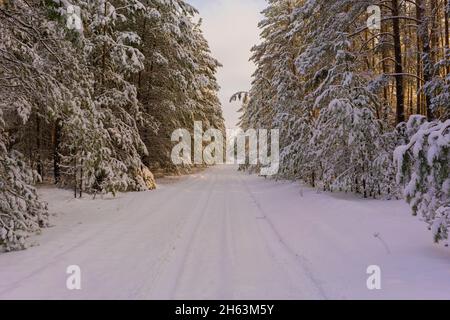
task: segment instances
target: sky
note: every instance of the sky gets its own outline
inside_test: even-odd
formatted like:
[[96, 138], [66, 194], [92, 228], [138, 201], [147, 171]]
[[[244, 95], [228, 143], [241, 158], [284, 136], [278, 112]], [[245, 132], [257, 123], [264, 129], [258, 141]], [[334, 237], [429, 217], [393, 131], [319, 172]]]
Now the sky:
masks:
[[259, 43], [259, 30], [257, 26], [262, 17], [260, 13], [265, 7], [265, 0], [186, 0], [192, 5], [198, 9], [203, 20], [203, 24], [202, 28], [210, 46], [213, 56], [220, 61], [223, 66], [218, 72], [217, 78], [221, 87], [220, 96], [227, 128], [236, 128], [239, 117], [238, 110], [240, 107], [240, 102], [229, 103], [230, 96], [239, 91], [248, 91], [251, 86], [251, 76], [256, 68], [249, 60], [251, 54], [250, 50], [255, 44]]

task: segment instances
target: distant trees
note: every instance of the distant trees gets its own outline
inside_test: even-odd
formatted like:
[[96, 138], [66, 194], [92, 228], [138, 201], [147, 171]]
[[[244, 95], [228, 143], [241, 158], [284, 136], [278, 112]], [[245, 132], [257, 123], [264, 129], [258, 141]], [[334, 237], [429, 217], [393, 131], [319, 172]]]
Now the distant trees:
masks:
[[[73, 188], [76, 197], [85, 192], [93, 193], [144, 190], [156, 187], [150, 169], [178, 170], [170, 161], [170, 134], [177, 127], [192, 128], [194, 121], [202, 121], [208, 126], [223, 128], [223, 119], [217, 94], [218, 88], [215, 73], [220, 64], [212, 58], [207, 43], [194, 19], [195, 9], [182, 0], [151, 0], [147, 1], [99, 0], [90, 1], [78, 0], [17, 0], [0, 7], [0, 153], [2, 182], [0, 186], [0, 245], [11, 249], [22, 243], [26, 233], [46, 224], [45, 205], [39, 202], [35, 190], [30, 186], [42, 180]], [[68, 14], [80, 13], [81, 29], [67, 27]]]

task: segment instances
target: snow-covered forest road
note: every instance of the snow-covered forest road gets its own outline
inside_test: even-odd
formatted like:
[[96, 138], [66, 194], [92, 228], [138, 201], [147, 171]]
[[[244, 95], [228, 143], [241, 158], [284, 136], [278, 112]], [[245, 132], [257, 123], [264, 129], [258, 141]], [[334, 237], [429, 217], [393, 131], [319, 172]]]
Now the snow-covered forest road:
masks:
[[[40, 190], [49, 204], [55, 226], [32, 240], [40, 244], [25, 251], [0, 254], [0, 299], [20, 298], [69, 299], [185, 299], [271, 299], [426, 298], [450, 298], [450, 254], [447, 249], [433, 245], [425, 224], [410, 216], [407, 205], [400, 201], [386, 201], [364, 200], [351, 196], [336, 194], [321, 194], [314, 190], [301, 187], [298, 183], [276, 182], [238, 172], [235, 167], [221, 166], [172, 181], [167, 180], [154, 192], [121, 194], [116, 198], [74, 200], [70, 192], [53, 189]], [[66, 287], [66, 267], [77, 264], [81, 269], [82, 290], [69, 291]], [[367, 268], [371, 265], [379, 265], [382, 271], [382, 290], [371, 291], [366, 288]]]

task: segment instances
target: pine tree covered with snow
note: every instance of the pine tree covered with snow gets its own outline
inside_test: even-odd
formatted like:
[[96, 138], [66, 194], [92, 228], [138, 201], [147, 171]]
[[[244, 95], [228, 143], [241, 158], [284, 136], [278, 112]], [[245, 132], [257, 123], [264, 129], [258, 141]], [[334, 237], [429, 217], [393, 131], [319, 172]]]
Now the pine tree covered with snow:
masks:
[[391, 129], [376, 117], [376, 111], [382, 108], [377, 98], [377, 92], [372, 90], [370, 79], [357, 72], [359, 63], [356, 56], [348, 51], [346, 38], [342, 37], [341, 42], [337, 41], [334, 46], [335, 52], [334, 65], [327, 72], [316, 93], [317, 97], [314, 103], [314, 110], [318, 110], [318, 115], [314, 122], [313, 135], [311, 142], [312, 161], [317, 165], [317, 171], [324, 189], [334, 191], [351, 191], [362, 194], [366, 197], [374, 197], [389, 194], [395, 190], [393, 179], [388, 176], [393, 173], [392, 157], [393, 145], [389, 143]]
[[[141, 106], [137, 96], [137, 89], [128, 79], [134, 74], [142, 70], [145, 57], [136, 47], [142, 41], [137, 34], [127, 28], [126, 23], [142, 13], [145, 8], [143, 4], [138, 1], [129, 2], [89, 1], [73, 1], [69, 4], [79, 6], [84, 29], [78, 40], [82, 46], [86, 67], [91, 71], [93, 83], [92, 98], [93, 108], [98, 112], [97, 121], [101, 121], [100, 133], [90, 141], [96, 142], [98, 153], [92, 153], [76, 144], [68, 146], [72, 154], [83, 152], [69, 161], [73, 163], [73, 176], [80, 180], [84, 180], [88, 187], [102, 191], [113, 192], [129, 190], [144, 190], [148, 187], [141, 178], [139, 174], [144, 166], [140, 157], [148, 152], [138, 132], [138, 122], [143, 120]], [[56, 8], [64, 17], [67, 13], [68, 3], [62, 2], [62, 6]]]
[[[242, 110], [241, 128], [279, 128], [281, 133], [281, 164], [279, 177], [303, 180], [316, 187], [332, 191], [350, 191], [362, 194], [366, 197], [399, 196], [399, 187], [395, 180], [396, 170], [393, 157], [394, 150], [400, 143], [407, 143], [405, 118], [416, 113], [426, 114], [428, 118], [448, 119], [449, 93], [448, 30], [438, 33], [440, 27], [448, 26], [448, 7], [439, 10], [434, 2], [425, 0], [402, 5], [395, 0], [386, 5], [381, 1], [339, 0], [271, 0], [263, 12], [264, 16], [260, 24], [262, 42], [254, 47], [252, 59], [257, 66], [252, 86]], [[372, 5], [379, 6], [381, 13], [380, 29], [368, 27], [370, 11]], [[417, 25], [415, 34], [405, 26], [412, 23]], [[406, 51], [405, 46], [414, 47]]]
[[38, 199], [37, 192], [32, 185], [40, 179], [39, 175], [34, 171], [29, 168], [20, 153], [9, 148], [9, 138], [4, 129], [5, 124], [3, 118], [2, 110], [0, 110], [0, 249], [12, 250], [25, 248], [26, 244], [25, 239], [32, 233], [37, 232], [43, 227], [47, 226], [48, 221], [46, 205]]
[[[38, 78], [22, 78], [31, 90], [7, 89], [14, 85], [14, 77], [9, 78], [4, 94], [22, 109], [29, 109], [28, 123], [15, 133], [19, 138], [17, 148], [30, 155], [31, 164], [43, 175], [53, 170], [53, 180], [60, 185], [75, 187], [76, 191], [99, 192], [113, 192], [129, 190], [144, 190], [156, 186], [147, 166], [173, 167], [168, 156], [171, 146], [170, 136], [172, 131], [180, 127], [192, 128], [194, 120], [204, 121], [206, 126], [223, 127], [223, 118], [217, 94], [218, 89], [215, 73], [220, 64], [210, 56], [208, 45], [193, 17], [197, 10], [182, 1], [70, 1], [51, 0], [42, 5], [41, 1], [17, 2], [2, 11], [6, 22], [5, 31], [18, 34], [29, 43], [37, 43], [28, 49], [20, 46], [20, 41], [6, 41], [5, 56], [11, 52], [29, 50], [23, 53], [17, 52], [18, 61], [13, 67], [8, 59], [4, 61], [9, 70], [24, 69], [23, 59], [36, 62], [26, 72], [37, 72], [43, 81], [29, 83]], [[33, 32], [51, 35], [46, 42], [37, 40], [45, 37], [14, 29], [14, 25], [21, 16], [31, 24]], [[81, 30], [67, 28], [67, 18], [75, 8], [81, 20]], [[14, 74], [24, 74], [21, 70]]]
[[450, 224], [450, 152], [450, 120], [443, 122], [438, 121], [428, 122], [425, 117], [416, 116], [410, 119], [407, 125], [406, 134], [410, 136], [408, 144], [396, 148], [395, 157], [398, 168], [397, 179], [404, 187], [404, 194], [406, 199], [411, 206], [414, 214], [424, 218], [429, 225], [436, 242], [446, 241], [448, 245]]
[[260, 24], [262, 43], [253, 48], [253, 59], [257, 66], [251, 91], [242, 119], [247, 128], [279, 128], [281, 132], [281, 161], [280, 176], [304, 180], [315, 186], [319, 186], [326, 190], [355, 192], [372, 197], [396, 194], [397, 190], [395, 183], [392, 153], [395, 147], [395, 133], [393, 124], [385, 120], [390, 114], [380, 115], [387, 110], [387, 102], [379, 99], [381, 85], [375, 74], [365, 71], [365, 57], [359, 54], [351, 34], [354, 29], [352, 22], [365, 12], [371, 1], [274, 1], [269, 2], [268, 8], [263, 12], [265, 16]]
[[450, 70], [450, 49], [446, 49], [446, 54], [443, 59], [437, 62], [434, 67], [434, 77], [428, 82], [424, 86], [424, 91], [432, 97], [430, 101], [431, 106], [430, 107], [433, 113], [437, 115], [441, 119], [450, 119], [450, 72], [445, 74], [440, 71], [443, 70]]
[[26, 247], [25, 239], [32, 233], [37, 232], [48, 224], [47, 208], [45, 204], [38, 199], [37, 190], [32, 186], [41, 179], [38, 173], [30, 168], [23, 154], [18, 151], [16, 147], [20, 140], [19, 128], [27, 123], [33, 111], [37, 109], [41, 98], [44, 93], [31, 94], [33, 90], [39, 89], [46, 90], [53, 84], [53, 78], [49, 75], [47, 79], [42, 69], [48, 62], [42, 54], [43, 43], [31, 42], [41, 34], [34, 28], [40, 23], [46, 23], [45, 19], [39, 19], [24, 2], [19, 1], [14, 3], [13, 9], [18, 9], [18, 14], [13, 17], [4, 12], [1, 12], [4, 24], [0, 31], [0, 55], [1, 75], [5, 80], [0, 86], [0, 150], [0, 248], [8, 250], [22, 249]]
[[[46, 225], [46, 208], [39, 200], [33, 186], [43, 178], [47, 182], [53, 182], [62, 187], [73, 187], [78, 198], [83, 192], [98, 193], [147, 190], [155, 187], [154, 177], [148, 168], [162, 163], [173, 170], [173, 165], [167, 162], [171, 131], [180, 127], [192, 128], [195, 120], [203, 121], [207, 127], [224, 128], [215, 74], [220, 64], [211, 56], [208, 45], [194, 19], [195, 9], [183, 1], [59, 0], [17, 0], [0, 7], [0, 46], [1, 168], [1, 205], [2, 215], [1, 244], [12, 250], [23, 246], [26, 235]], [[80, 23], [77, 28], [69, 27], [67, 17], [76, 13]]]
[[200, 30], [200, 23], [193, 23], [193, 16], [198, 12], [184, 1], [152, 1], [147, 7], [147, 14], [137, 19], [138, 32], [143, 40], [141, 49], [145, 56], [144, 68], [135, 79], [135, 83], [138, 88], [138, 94], [143, 104], [144, 112], [153, 118], [156, 126], [141, 126], [142, 137], [149, 151], [149, 155], [145, 159], [145, 164], [154, 167], [165, 168], [171, 170], [176, 169], [171, 161], [170, 156], [172, 145], [170, 138], [173, 131], [179, 128], [193, 128], [194, 121], [202, 121], [205, 127], [224, 128], [221, 107], [217, 95], [219, 88], [215, 78], [215, 74], [220, 65], [211, 55], [209, 47]]
[[38, 231], [47, 224], [47, 210], [45, 204], [39, 201], [36, 190], [33, 185], [41, 179], [40, 175], [30, 165], [29, 157], [25, 157], [25, 147], [28, 136], [27, 126], [34, 117], [45, 117], [49, 118], [56, 114], [58, 103], [62, 103], [64, 94], [67, 92], [57, 79], [57, 71], [52, 68], [62, 62], [56, 52], [63, 49], [65, 43], [59, 43], [52, 38], [52, 24], [46, 17], [44, 11], [32, 2], [16, 1], [0, 10], [0, 16], [2, 23], [0, 30], [0, 74], [3, 79], [0, 88], [0, 214], [1, 218], [0, 235], [0, 245], [8, 250], [19, 249], [26, 247], [25, 239], [29, 234]]

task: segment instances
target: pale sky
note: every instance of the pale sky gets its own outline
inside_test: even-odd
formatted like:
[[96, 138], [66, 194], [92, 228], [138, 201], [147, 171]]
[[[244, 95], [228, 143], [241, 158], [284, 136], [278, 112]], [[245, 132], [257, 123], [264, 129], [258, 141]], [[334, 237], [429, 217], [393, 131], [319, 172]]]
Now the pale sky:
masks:
[[209, 42], [213, 56], [223, 64], [217, 75], [218, 80], [221, 87], [220, 98], [221, 99], [227, 128], [235, 128], [238, 121], [239, 115], [237, 111], [240, 107], [240, 103], [236, 102], [229, 104], [229, 98], [236, 92], [249, 90], [251, 85], [251, 76], [255, 69], [254, 64], [248, 61], [251, 54], [249, 49], [259, 42], [259, 30], [257, 25], [261, 18], [260, 12], [264, 9], [266, 4], [265, 0], [188, 0], [189, 3], [194, 6], [200, 11], [200, 15], [203, 19], [203, 30], [206, 38]]

